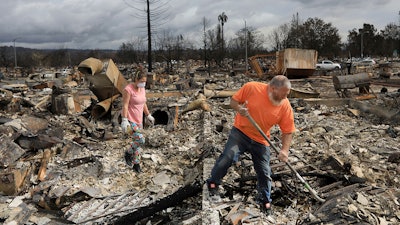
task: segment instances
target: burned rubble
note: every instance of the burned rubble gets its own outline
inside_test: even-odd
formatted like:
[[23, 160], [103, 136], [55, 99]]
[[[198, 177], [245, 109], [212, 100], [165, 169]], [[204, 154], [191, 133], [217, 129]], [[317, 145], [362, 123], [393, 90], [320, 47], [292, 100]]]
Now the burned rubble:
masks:
[[[324, 201], [316, 200], [291, 171], [272, 154], [273, 188], [274, 209], [272, 218], [261, 214], [255, 199], [255, 175], [249, 155], [245, 155], [230, 169], [222, 187], [222, 203], [209, 202], [204, 182], [214, 161], [222, 151], [233, 122], [234, 112], [229, 106], [229, 97], [246, 82], [253, 80], [268, 82], [268, 78], [239, 73], [235, 75], [222, 71], [209, 74], [199, 71], [188, 73], [184, 65], [179, 75], [152, 75], [147, 88], [148, 105], [156, 121], [154, 126], [145, 125], [143, 131], [146, 141], [142, 157], [143, 173], [138, 174], [124, 164], [124, 151], [129, 145], [129, 138], [123, 135], [119, 127], [121, 103], [119, 92], [129, 78], [118, 70], [113, 61], [90, 58], [77, 66], [74, 84], [71, 77], [56, 81], [40, 83], [41, 88], [0, 89], [0, 146], [0, 221], [5, 224], [380, 224], [399, 224], [400, 172], [399, 160], [400, 108], [398, 87], [382, 85], [382, 79], [369, 83], [367, 92], [359, 90], [359, 85], [335, 88], [331, 75], [323, 74], [292, 80], [293, 92], [303, 90], [290, 97], [294, 111], [297, 130], [293, 140], [289, 162]], [[277, 128], [271, 132], [272, 141], [278, 146], [280, 135]], [[393, 80], [399, 79], [398, 75], [391, 74]], [[375, 77], [374, 71], [364, 71]], [[338, 96], [343, 93], [345, 88], [347, 96]]]

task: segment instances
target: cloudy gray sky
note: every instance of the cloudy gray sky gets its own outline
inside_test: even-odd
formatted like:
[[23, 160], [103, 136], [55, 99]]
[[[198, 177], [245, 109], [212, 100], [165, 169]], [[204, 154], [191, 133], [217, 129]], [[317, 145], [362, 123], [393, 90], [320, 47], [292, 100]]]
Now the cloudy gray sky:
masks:
[[[0, 0], [0, 46], [13, 46], [15, 40], [16, 46], [23, 47], [46, 49], [50, 48], [105, 49], [117, 49], [122, 43], [132, 41], [145, 36], [144, 21], [134, 16], [138, 11], [128, 6], [126, 2], [134, 5], [139, 8], [145, 8], [144, 0]], [[240, 29], [244, 27], [244, 23], [258, 30], [267, 37], [275, 27], [289, 22], [297, 12], [301, 21], [311, 17], [317, 17], [337, 28], [344, 42], [349, 30], [361, 28], [364, 23], [373, 24], [378, 31], [384, 28], [389, 23], [399, 23], [399, 17], [400, 4], [399, 0], [248, 0], [244, 1], [234, 0], [169, 0], [169, 19], [162, 26], [158, 27], [158, 31], [166, 31], [176, 35], [181, 34], [200, 46], [200, 39], [202, 32], [202, 18], [205, 17], [209, 22], [209, 29], [215, 28], [218, 23], [218, 17], [223, 11], [229, 17], [224, 26], [224, 35], [227, 39]]]

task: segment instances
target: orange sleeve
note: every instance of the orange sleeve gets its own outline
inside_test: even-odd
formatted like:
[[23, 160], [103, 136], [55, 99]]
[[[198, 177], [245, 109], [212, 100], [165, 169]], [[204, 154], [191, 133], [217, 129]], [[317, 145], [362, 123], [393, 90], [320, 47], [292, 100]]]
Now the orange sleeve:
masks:
[[292, 107], [291, 108], [290, 103], [287, 99], [285, 106], [285, 107], [282, 108], [282, 117], [278, 125], [279, 125], [280, 129], [281, 129], [282, 133], [291, 133], [295, 132], [294, 115]]

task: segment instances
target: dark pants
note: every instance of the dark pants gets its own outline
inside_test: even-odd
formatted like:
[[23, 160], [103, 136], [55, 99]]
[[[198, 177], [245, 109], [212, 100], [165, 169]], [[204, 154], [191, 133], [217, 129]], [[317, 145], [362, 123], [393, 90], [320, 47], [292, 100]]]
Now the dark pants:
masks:
[[259, 194], [260, 201], [264, 202], [271, 202], [271, 180], [270, 176], [271, 172], [270, 163], [270, 149], [269, 147], [259, 143], [252, 140], [235, 127], [233, 127], [231, 131], [223, 152], [219, 157], [216, 162], [211, 172], [211, 176], [208, 180], [208, 182], [212, 182], [218, 185], [221, 184], [222, 179], [226, 175], [228, 170], [232, 164], [237, 162], [240, 155], [246, 152], [250, 152], [252, 159], [254, 168], [256, 172], [257, 178], [257, 190]]

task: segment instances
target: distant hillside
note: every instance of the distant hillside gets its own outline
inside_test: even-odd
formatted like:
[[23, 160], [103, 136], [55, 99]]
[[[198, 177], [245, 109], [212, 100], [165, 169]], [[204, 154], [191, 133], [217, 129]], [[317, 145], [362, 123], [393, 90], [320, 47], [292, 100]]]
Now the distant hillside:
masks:
[[0, 48], [0, 67], [15, 67], [15, 52], [17, 57], [17, 66], [20, 67], [28, 67], [28, 68], [41, 66], [56, 67], [64, 67], [78, 65], [82, 61], [87, 58], [91, 57], [100, 58], [115, 58], [117, 54], [118, 50], [84, 49], [83, 50], [77, 49], [33, 49], [21, 47], [17, 47], [14, 53], [14, 47], [10, 46], [4, 46]]

